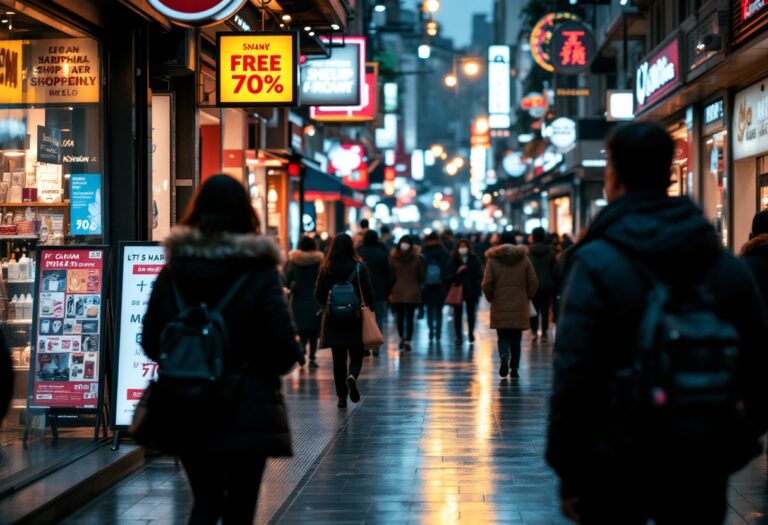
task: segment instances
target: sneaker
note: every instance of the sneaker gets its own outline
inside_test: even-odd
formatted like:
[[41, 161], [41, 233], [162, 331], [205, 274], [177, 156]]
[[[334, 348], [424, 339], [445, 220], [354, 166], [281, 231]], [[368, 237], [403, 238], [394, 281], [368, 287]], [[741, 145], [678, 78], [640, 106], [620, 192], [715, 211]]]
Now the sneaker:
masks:
[[468, 337], [469, 343], [474, 345], [475, 339], [474, 333], [470, 333]]
[[405, 341], [404, 348], [405, 351], [407, 352], [411, 352], [412, 350], [411, 344], [410, 341]]
[[337, 407], [340, 408], [346, 408], [347, 406], [347, 401], [345, 397], [339, 397], [338, 400]]
[[505, 354], [501, 356], [501, 363], [499, 369], [499, 375], [503, 378], [507, 376], [509, 372], [509, 359], [508, 355]]
[[317, 364], [315, 360], [310, 360], [309, 363], [308, 367], [311, 369], [315, 369], [319, 368], [319, 365]]
[[356, 403], [360, 401], [360, 394], [357, 385], [355, 377], [353, 375], [349, 375], [347, 379], [347, 385], [349, 389], [349, 397], [352, 402]]
[[405, 341], [403, 340], [401, 340], [399, 344], [398, 348], [402, 350], [403, 349], [405, 345]]
[[510, 378], [514, 379], [518, 379], [520, 377], [518, 371], [518, 369], [512, 369], [509, 374]]

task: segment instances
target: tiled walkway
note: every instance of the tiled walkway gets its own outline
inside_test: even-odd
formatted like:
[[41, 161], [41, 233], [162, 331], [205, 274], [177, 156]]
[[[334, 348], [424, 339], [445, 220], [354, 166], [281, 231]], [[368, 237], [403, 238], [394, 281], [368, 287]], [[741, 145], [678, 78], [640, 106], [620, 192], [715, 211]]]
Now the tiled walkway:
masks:
[[[488, 327], [488, 314], [485, 309], [480, 315], [477, 345], [455, 348], [448, 324], [442, 344], [427, 343], [425, 326], [421, 325], [413, 353], [401, 355], [393, 345], [379, 358], [368, 358], [361, 383], [363, 401], [340, 415], [335, 407], [328, 351], [322, 355], [318, 372], [296, 371], [284, 381], [292, 419], [297, 457], [270, 464], [263, 487], [258, 522], [287, 524], [364, 523], [401, 524], [503, 523], [553, 525], [568, 523], [559, 516], [556, 478], [543, 460], [547, 400], [551, 378], [551, 347], [526, 343], [520, 381], [500, 380], [494, 338]], [[69, 524], [106, 523], [162, 525], [184, 523], [191, 499], [183, 473], [169, 460], [157, 460], [65, 521]], [[768, 524], [764, 514], [768, 508], [765, 461], [763, 457], [733, 479], [729, 524]]]

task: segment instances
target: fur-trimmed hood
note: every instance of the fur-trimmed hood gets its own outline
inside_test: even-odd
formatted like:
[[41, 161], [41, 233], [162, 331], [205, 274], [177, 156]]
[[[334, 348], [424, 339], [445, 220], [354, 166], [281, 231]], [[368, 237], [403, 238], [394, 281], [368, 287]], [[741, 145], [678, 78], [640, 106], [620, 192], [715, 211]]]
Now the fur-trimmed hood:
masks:
[[754, 237], [744, 244], [741, 249], [740, 255], [757, 254], [768, 255], [768, 234], [761, 234]]
[[322, 262], [324, 255], [320, 250], [311, 251], [293, 250], [288, 255], [288, 262], [298, 266], [310, 266]]
[[282, 262], [282, 255], [278, 246], [271, 238], [250, 233], [243, 234], [229, 233], [223, 233], [215, 235], [206, 235], [196, 228], [185, 226], [174, 226], [163, 244], [165, 249], [168, 262], [178, 259], [190, 258], [222, 260], [235, 258], [242, 259], [256, 259], [277, 266]]
[[485, 253], [485, 257], [496, 259], [505, 264], [512, 265], [516, 264], [522, 260], [526, 255], [527, 251], [525, 247], [508, 244], [505, 244], [497, 246], [488, 249]]

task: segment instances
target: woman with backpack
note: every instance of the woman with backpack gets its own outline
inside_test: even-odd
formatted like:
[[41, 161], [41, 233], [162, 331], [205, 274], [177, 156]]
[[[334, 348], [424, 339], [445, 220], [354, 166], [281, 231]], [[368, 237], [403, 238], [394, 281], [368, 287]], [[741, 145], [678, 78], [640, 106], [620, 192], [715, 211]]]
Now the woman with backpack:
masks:
[[359, 402], [360, 396], [357, 381], [362, 368], [364, 354], [361, 311], [362, 304], [369, 306], [373, 304], [374, 296], [366, 266], [355, 250], [352, 239], [348, 234], [342, 233], [335, 236], [321, 265], [315, 289], [315, 297], [323, 307], [321, 338], [323, 347], [331, 347], [332, 351], [334, 378], [339, 408], [346, 408], [348, 398], [355, 403]]
[[[194, 498], [190, 524], [214, 524], [223, 517], [224, 523], [239, 524], [253, 523], [259, 488], [267, 457], [292, 456], [288, 418], [280, 390], [282, 376], [303, 359], [297, 345], [289, 308], [285, 300], [278, 268], [282, 258], [279, 249], [272, 239], [259, 235], [260, 225], [244, 187], [235, 179], [226, 175], [215, 175], [203, 184], [179, 225], [173, 228], [165, 243], [166, 265], [157, 277], [144, 320], [142, 345], [148, 357], [161, 363], [169, 358], [168, 354], [182, 349], [167, 346], [175, 342], [169, 329], [188, 311], [216, 311], [225, 326], [217, 325], [218, 340], [226, 349], [226, 382], [217, 390], [204, 390], [208, 395], [221, 394], [209, 399], [202, 398], [166, 407], [161, 404], [153, 406], [172, 416], [180, 413], [189, 418], [185, 426], [165, 428], [179, 434], [174, 446], [189, 478]], [[165, 378], [161, 364], [160, 377], [155, 386], [161, 386]]]
[[424, 305], [426, 306], [430, 340], [434, 339], [441, 340], [442, 328], [443, 309], [447, 291], [444, 278], [445, 272], [450, 256], [437, 232], [432, 232], [426, 237], [423, 254], [426, 265], [422, 299]]
[[452, 285], [461, 285], [462, 299], [461, 304], [454, 305], [454, 327], [457, 346], [463, 343], [463, 311], [466, 306], [467, 315], [468, 337], [470, 344], [474, 344], [475, 339], [474, 335], [477, 307], [481, 293], [482, 267], [480, 261], [474, 253], [471, 242], [463, 238], [456, 245], [446, 268], [446, 281]]
[[530, 327], [530, 314], [529, 303], [536, 294], [538, 287], [538, 280], [532, 264], [526, 255], [526, 248], [516, 245], [514, 232], [503, 232], [499, 244], [486, 252], [486, 265], [482, 283], [484, 295], [491, 304], [491, 328], [497, 330], [499, 355], [501, 360], [499, 375], [505, 377], [518, 378], [522, 332]]
[[390, 265], [394, 278], [394, 282], [389, 299], [395, 313], [398, 333], [400, 338], [399, 349], [411, 352], [411, 341], [414, 330], [414, 320], [416, 309], [421, 302], [421, 285], [425, 277], [425, 269], [423, 260], [420, 254], [421, 248], [414, 245], [413, 240], [410, 235], [404, 235], [392, 251], [390, 257]]
[[323, 255], [318, 249], [316, 241], [312, 237], [305, 236], [300, 240], [298, 249], [290, 252], [285, 270], [286, 284], [290, 291], [290, 300], [294, 321], [299, 334], [302, 352], [306, 353], [307, 346], [309, 346], [309, 368], [314, 369], [318, 367], [315, 360], [320, 326], [320, 314], [321, 307], [314, 295], [314, 289]]

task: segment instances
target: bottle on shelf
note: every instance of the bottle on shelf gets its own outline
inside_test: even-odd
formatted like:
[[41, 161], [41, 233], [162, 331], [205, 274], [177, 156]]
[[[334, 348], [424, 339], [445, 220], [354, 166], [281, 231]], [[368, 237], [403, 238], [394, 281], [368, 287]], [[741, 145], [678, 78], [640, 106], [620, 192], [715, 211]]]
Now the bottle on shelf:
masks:
[[33, 316], [33, 299], [31, 293], [27, 293], [23, 301], [23, 319], [31, 319]]
[[14, 320], [19, 318], [19, 300], [18, 295], [14, 294], [14, 295], [8, 306], [8, 320]]
[[8, 263], [8, 281], [10, 282], [19, 280], [19, 266], [17, 262], [15, 253], [12, 253], [10, 259]]
[[18, 262], [18, 268], [19, 280], [22, 281], [29, 280], [29, 268], [30, 260], [27, 256], [26, 251], [23, 251], [21, 256]]

